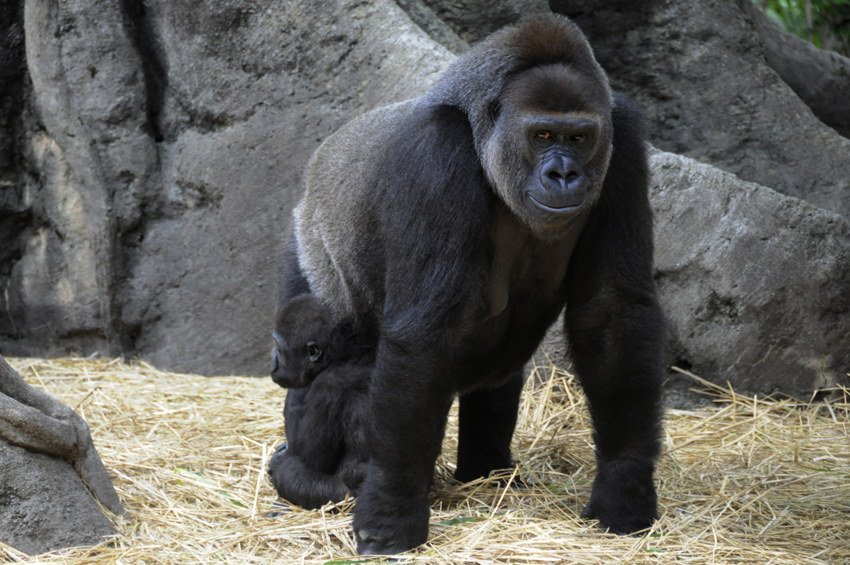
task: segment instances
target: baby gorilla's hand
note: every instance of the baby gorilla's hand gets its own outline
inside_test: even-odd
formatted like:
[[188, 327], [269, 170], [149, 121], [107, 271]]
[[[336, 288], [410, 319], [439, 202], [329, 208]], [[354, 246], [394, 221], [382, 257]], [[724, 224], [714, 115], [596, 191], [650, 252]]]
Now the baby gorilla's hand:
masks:
[[269, 461], [267, 472], [269, 475], [273, 475], [275, 470], [280, 464], [286, 452], [287, 448], [287, 443], [285, 442], [278, 446]]

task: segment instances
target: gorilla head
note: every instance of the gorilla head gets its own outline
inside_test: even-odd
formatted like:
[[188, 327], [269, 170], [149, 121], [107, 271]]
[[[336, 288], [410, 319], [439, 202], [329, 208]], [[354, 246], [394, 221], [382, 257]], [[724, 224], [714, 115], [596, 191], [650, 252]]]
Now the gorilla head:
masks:
[[542, 237], [555, 237], [563, 233], [563, 228], [594, 203], [599, 196], [610, 156], [612, 130], [607, 92], [599, 79], [563, 65], [547, 65], [526, 70], [510, 77], [494, 109], [494, 129], [484, 148], [483, 164], [488, 178], [514, 213], [533, 231]]
[[340, 360], [350, 349], [350, 342], [346, 339], [340, 326], [335, 323], [329, 310], [312, 294], [304, 294], [292, 300], [276, 314], [273, 336], [277, 346], [272, 352], [272, 365], [271, 374], [274, 382], [283, 388], [302, 388], [308, 386], [333, 361]]
[[606, 75], [594, 58], [590, 47], [580, 30], [564, 17], [530, 21], [524, 25], [507, 28], [495, 34], [453, 65], [426, 98], [456, 105], [466, 112], [472, 126], [476, 149], [487, 178], [511, 210], [539, 237], [550, 239], [563, 235], [565, 227], [598, 200], [610, 160], [613, 129], [611, 120], [612, 96]]

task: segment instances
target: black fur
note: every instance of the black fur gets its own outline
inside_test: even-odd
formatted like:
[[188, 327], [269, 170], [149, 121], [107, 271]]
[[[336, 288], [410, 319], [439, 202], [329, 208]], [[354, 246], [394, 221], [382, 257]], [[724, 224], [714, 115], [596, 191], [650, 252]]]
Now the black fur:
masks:
[[348, 495], [354, 496], [365, 476], [368, 459], [366, 443], [366, 427], [368, 423], [368, 388], [374, 361], [374, 346], [364, 345], [354, 338], [345, 326], [334, 324], [328, 312], [312, 294], [304, 294], [290, 301], [277, 315], [274, 334], [277, 344], [273, 357], [272, 377], [279, 385], [290, 388], [287, 394], [284, 413], [287, 442], [278, 448], [270, 460], [268, 471], [272, 482], [281, 497], [304, 508], [317, 508], [329, 502], [340, 502]]
[[652, 473], [660, 448], [660, 361], [665, 326], [652, 281], [652, 219], [647, 197], [648, 172], [642, 118], [624, 98], [613, 95], [581, 32], [565, 18], [553, 17], [505, 29], [457, 60], [427, 96], [362, 116], [329, 138], [313, 158], [307, 172], [307, 193], [296, 211], [297, 273], [333, 312], [336, 320], [378, 344], [369, 395], [368, 469], [355, 508], [354, 528], [360, 553], [393, 554], [415, 547], [427, 540], [430, 484], [452, 398], [460, 394], [460, 428], [456, 478], [464, 482], [512, 465], [510, 447], [520, 395], [522, 368], [565, 306], [572, 357], [589, 400], [597, 448], [598, 474], [584, 515], [621, 534], [649, 527], [657, 512]]
[[647, 528], [656, 517], [656, 494], [652, 479], [655, 459], [660, 455], [661, 413], [661, 379], [660, 360], [663, 354], [664, 318], [657, 301], [652, 276], [652, 218], [646, 190], [648, 171], [643, 123], [636, 107], [619, 95], [613, 111], [614, 131], [613, 152], [600, 202], [582, 234], [571, 261], [568, 279], [569, 288], [566, 327], [575, 368], [590, 405], [597, 456], [597, 472], [591, 498], [581, 517], [597, 519], [613, 533], [626, 534]]

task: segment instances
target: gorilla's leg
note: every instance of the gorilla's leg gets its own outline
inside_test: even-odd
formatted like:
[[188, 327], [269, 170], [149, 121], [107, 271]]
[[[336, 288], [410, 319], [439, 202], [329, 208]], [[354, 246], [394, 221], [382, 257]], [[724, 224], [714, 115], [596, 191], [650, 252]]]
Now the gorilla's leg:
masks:
[[612, 532], [620, 534], [632, 533], [650, 527], [657, 514], [657, 499], [653, 478], [654, 464], [661, 451], [661, 389], [666, 326], [663, 313], [657, 300], [653, 276], [653, 248], [652, 213], [647, 196], [648, 172], [642, 122], [638, 109], [618, 96], [612, 114], [614, 127], [613, 150], [602, 193], [592, 220], [585, 226], [570, 261], [567, 305], [565, 319], [569, 344], [575, 368], [587, 398], [594, 429], [597, 471], [590, 500], [581, 516], [597, 519]]
[[270, 460], [268, 470], [271, 481], [279, 495], [283, 498], [304, 508], [311, 509], [319, 508], [329, 502], [340, 502], [350, 493], [343, 481], [338, 477], [317, 472], [305, 465], [302, 459], [284, 445], [278, 448]]
[[447, 416], [453, 397], [453, 392], [430, 371], [423, 374], [422, 367], [430, 364], [411, 357], [384, 357], [380, 355], [370, 391], [370, 408], [374, 424], [370, 428], [370, 460], [366, 478], [358, 494], [353, 525], [360, 554], [396, 554], [420, 545], [427, 540], [430, 507], [429, 494], [436, 459], [440, 452]]
[[497, 388], [474, 391], [459, 398], [459, 443], [455, 478], [463, 483], [488, 476], [492, 470], [512, 468], [512, 462], [510, 445], [516, 422], [521, 390], [523, 385], [522, 373], [518, 373], [510, 378], [506, 383]]
[[[654, 463], [660, 452], [661, 408], [661, 378], [657, 369], [660, 347], [655, 332], [647, 333], [645, 328], [663, 327], [662, 315], [656, 306], [629, 305], [614, 315], [600, 317], [608, 322], [572, 320], [571, 349], [578, 375], [588, 402], [594, 429], [597, 469], [590, 500], [582, 514], [582, 518], [597, 519], [614, 534], [630, 534], [650, 527], [657, 515], [657, 498], [653, 480]], [[576, 326], [583, 326], [583, 331], [578, 331]]]

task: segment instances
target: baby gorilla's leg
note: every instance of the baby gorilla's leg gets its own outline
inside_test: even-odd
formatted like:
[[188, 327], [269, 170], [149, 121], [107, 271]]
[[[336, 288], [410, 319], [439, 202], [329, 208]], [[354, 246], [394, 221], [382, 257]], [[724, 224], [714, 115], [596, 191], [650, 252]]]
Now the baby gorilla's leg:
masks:
[[287, 444], [283, 444], [276, 449], [269, 463], [268, 470], [271, 481], [279, 495], [283, 498], [304, 508], [312, 509], [319, 508], [329, 502], [339, 502], [344, 500], [346, 496], [351, 494], [344, 482], [338, 477], [314, 471], [296, 454], [287, 448]]

